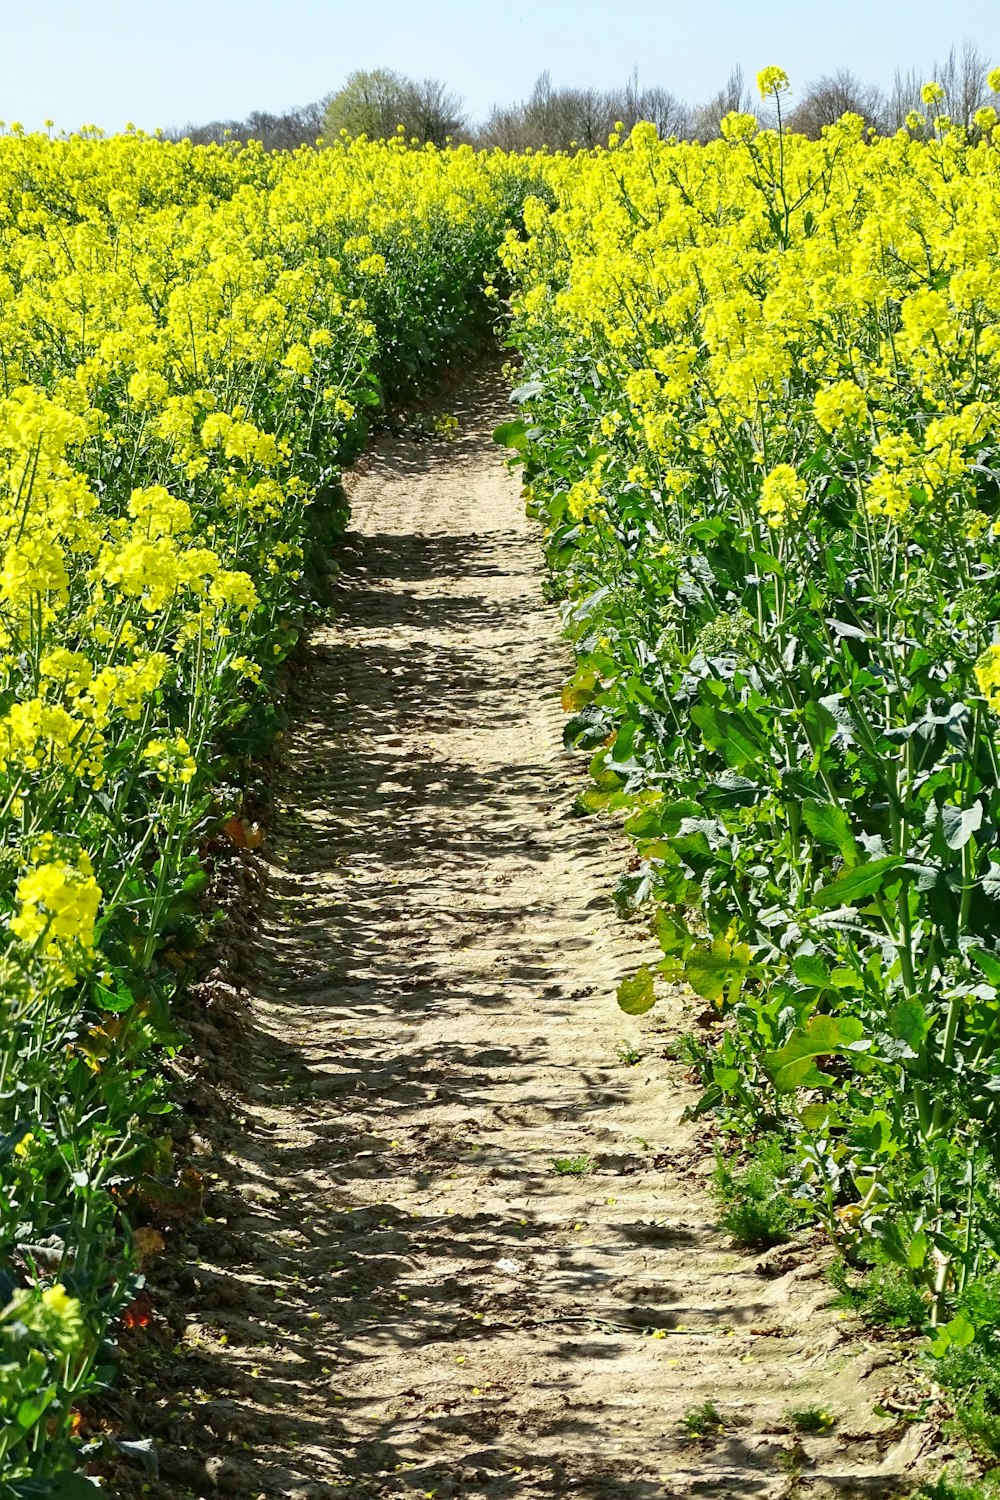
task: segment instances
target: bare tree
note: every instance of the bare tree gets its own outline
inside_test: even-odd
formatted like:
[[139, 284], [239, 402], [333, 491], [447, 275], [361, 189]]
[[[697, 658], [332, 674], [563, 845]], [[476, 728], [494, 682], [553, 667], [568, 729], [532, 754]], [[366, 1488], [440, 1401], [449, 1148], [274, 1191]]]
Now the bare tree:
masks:
[[200, 126], [191, 125], [165, 132], [166, 138], [174, 140], [189, 139], [195, 144], [221, 143], [228, 140], [246, 141], [251, 139], [260, 140], [267, 150], [292, 150], [304, 145], [315, 145], [322, 131], [326, 99], [278, 114], [262, 111], [254, 111], [244, 120], [216, 120]]
[[693, 112], [692, 125], [692, 137], [700, 141], [708, 141], [719, 137], [719, 121], [730, 112], [747, 113], [758, 112], [743, 75], [742, 68], [738, 65], [732, 70], [724, 87], [708, 101]]
[[904, 72], [899, 69], [895, 71], [893, 85], [886, 100], [886, 130], [896, 131], [904, 127], [908, 115], [912, 112], [926, 112], [921, 97], [921, 88], [926, 79], [913, 67]]
[[661, 87], [640, 88], [635, 72], [625, 88], [603, 90], [593, 87], [554, 87], [547, 71], [540, 75], [529, 98], [518, 105], [495, 105], [476, 136], [481, 145], [516, 151], [545, 146], [553, 150], [591, 149], [606, 144], [619, 122], [627, 132], [641, 120], [651, 121], [663, 138], [687, 135], [690, 125], [689, 106]]
[[589, 149], [606, 141], [616, 122], [617, 99], [594, 88], [555, 88], [546, 70], [539, 76], [528, 99], [515, 106], [494, 106], [479, 133], [480, 144], [511, 150], [538, 149], [545, 146], [553, 150]]
[[[993, 62], [967, 39], [957, 53], [954, 47], [943, 61], [937, 61], [929, 71], [923, 74], [913, 67], [904, 73], [897, 69], [893, 87], [887, 102], [887, 129], [897, 130], [905, 126], [908, 114], [916, 113], [931, 117], [946, 115], [955, 123], [975, 132], [974, 116], [978, 109], [992, 102], [992, 94], [985, 79]], [[922, 86], [928, 82], [937, 82], [944, 91], [944, 99], [931, 106], [926, 105], [921, 98]]]
[[[495, 104], [479, 127], [468, 126], [460, 99], [437, 79], [414, 80], [390, 69], [352, 72], [338, 91], [312, 104], [278, 114], [255, 110], [244, 120], [218, 120], [165, 133], [172, 139], [189, 138], [195, 142], [259, 139], [267, 149], [293, 149], [323, 136], [330, 143], [343, 131], [377, 140], [397, 135], [400, 125], [406, 137], [443, 145], [452, 140], [472, 139], [478, 146], [519, 153], [527, 149], [586, 150], [605, 144], [619, 121], [628, 132], [640, 121], [651, 121], [661, 137], [703, 141], [718, 138], [720, 120], [730, 112], [755, 114], [763, 127], [777, 122], [771, 106], [753, 97], [740, 67], [735, 67], [719, 93], [696, 109], [661, 86], [640, 86], [637, 68], [623, 88], [555, 86], [547, 70], [539, 76], [528, 98], [513, 104]], [[993, 99], [985, 79], [992, 62], [968, 40], [928, 71], [898, 71], [887, 95], [844, 68], [809, 83], [802, 97], [781, 109], [787, 126], [812, 138], [847, 112], [856, 113], [880, 133], [899, 130], [915, 112], [930, 119], [924, 131], [933, 132], [933, 118], [944, 114], [976, 136], [975, 112]], [[944, 98], [925, 106], [920, 93], [928, 80], [940, 84]]]
[[523, 104], [506, 105], [494, 104], [486, 118], [475, 133], [476, 144], [482, 148], [494, 148], [507, 152], [523, 151], [528, 143], [525, 125]]
[[660, 86], [640, 88], [637, 67], [622, 93], [617, 116], [628, 130], [642, 120], [655, 124], [661, 139], [684, 138], [691, 134], [693, 123], [692, 110], [687, 103]]
[[405, 95], [405, 111], [403, 122], [409, 134], [423, 141], [431, 141], [440, 146], [459, 135], [465, 127], [466, 121], [460, 98], [448, 91], [446, 85], [437, 80], [426, 78], [419, 82], [410, 82]]
[[992, 65], [991, 60], [969, 41], [965, 39], [959, 52], [953, 47], [944, 62], [935, 66], [934, 78], [943, 88], [945, 93], [944, 106], [939, 112], [948, 114], [953, 122], [972, 129], [976, 111], [992, 100], [986, 77]]
[[787, 116], [788, 129], [818, 140], [824, 127], [838, 121], [846, 112], [861, 116], [869, 126], [881, 131], [885, 128], [887, 105], [881, 90], [875, 85], [865, 84], [849, 69], [840, 69], [834, 74], [826, 75], [808, 86], [804, 95]]

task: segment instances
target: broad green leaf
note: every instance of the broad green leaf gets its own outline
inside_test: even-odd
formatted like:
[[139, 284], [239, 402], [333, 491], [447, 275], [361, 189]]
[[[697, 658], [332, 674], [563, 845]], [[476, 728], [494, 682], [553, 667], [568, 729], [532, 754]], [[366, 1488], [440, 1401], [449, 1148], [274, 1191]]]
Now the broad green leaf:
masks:
[[805, 1105], [798, 1112], [799, 1117], [806, 1129], [815, 1132], [828, 1129], [839, 1124], [839, 1116], [829, 1101], [816, 1101]]
[[938, 1329], [936, 1338], [931, 1346], [931, 1353], [939, 1359], [951, 1348], [966, 1348], [974, 1342], [977, 1331], [961, 1311], [952, 1320]]
[[737, 716], [721, 712], [711, 704], [699, 704], [690, 709], [690, 718], [701, 731], [706, 744], [709, 748], [718, 750], [733, 769], [739, 770], [747, 766], [755, 766], [761, 762], [764, 752], [759, 739]]
[[580, 684], [566, 683], [562, 689], [561, 694], [561, 707], [566, 714], [575, 714], [591, 702], [595, 694], [593, 682], [588, 688]]
[[574, 811], [587, 815], [604, 811], [608, 805], [610, 792], [596, 787], [585, 788], [576, 798], [574, 805]]
[[708, 784], [700, 794], [702, 802], [706, 808], [713, 810], [720, 808], [737, 808], [750, 805], [767, 795], [768, 788], [732, 770], [728, 770], [716, 779]]
[[35, 1426], [57, 1394], [57, 1388], [54, 1383], [40, 1390], [35, 1392], [23, 1399], [17, 1410], [17, 1423], [22, 1429], [29, 1430]]
[[810, 798], [802, 804], [802, 817], [809, 830], [819, 842], [838, 850], [848, 865], [855, 865], [857, 861], [857, 848], [848, 817], [842, 808], [832, 803]]
[[685, 977], [694, 991], [705, 999], [714, 1002], [719, 1001], [728, 987], [746, 971], [747, 958], [738, 951], [734, 952], [732, 946], [724, 940], [717, 940], [710, 945], [699, 945], [686, 958], [684, 966]]
[[983, 974], [991, 984], [1000, 985], [1000, 956], [992, 954], [981, 948], [972, 948], [969, 955]]
[[624, 825], [626, 831], [632, 838], [639, 840], [676, 835], [685, 818], [696, 817], [702, 811], [698, 803], [688, 798], [674, 802], [662, 802], [650, 807], [642, 808], [627, 819]]
[[971, 807], [963, 809], [950, 804], [944, 806], [941, 811], [941, 822], [946, 844], [953, 850], [960, 850], [981, 826], [983, 818], [983, 803], [977, 800]]
[[902, 1000], [894, 1006], [890, 1015], [893, 1035], [907, 1043], [914, 1052], [919, 1052], [927, 1035], [930, 1025], [924, 1007], [918, 999]]
[[774, 1081], [775, 1087], [779, 1092], [787, 1092], [799, 1087], [821, 1087], [834, 1081], [830, 1075], [822, 1073], [816, 1064], [816, 1058], [858, 1050], [865, 1030], [859, 1018], [818, 1015], [811, 1017], [805, 1028], [796, 1028], [783, 1047], [764, 1055], [764, 1064]]
[[893, 855], [865, 863], [843, 874], [832, 883], [821, 888], [813, 897], [813, 904], [821, 909], [848, 905], [878, 892], [886, 882], [887, 878], [907, 863], [905, 857]]
[[837, 732], [838, 726], [837, 719], [826, 705], [816, 700], [810, 700], [803, 705], [801, 712], [802, 720], [806, 727], [812, 731], [811, 736], [815, 748], [824, 749], [830, 745]]
[[78, 1473], [69, 1472], [58, 1475], [51, 1482], [52, 1488], [48, 1492], [52, 1500], [99, 1500], [102, 1492], [97, 1483]]
[[717, 1064], [713, 1068], [713, 1080], [725, 1094], [737, 1089], [741, 1081], [742, 1075], [738, 1069]]
[[690, 934], [685, 922], [671, 913], [667, 908], [658, 905], [654, 919], [654, 928], [656, 936], [665, 955], [676, 955], [683, 952], [690, 941]]
[[620, 917], [626, 918], [632, 915], [649, 899], [651, 888], [651, 874], [649, 865], [644, 865], [637, 871], [623, 873], [616, 883], [613, 893], [613, 901]]
[[929, 1245], [928, 1235], [922, 1230], [917, 1230], [913, 1236], [907, 1248], [907, 1256], [908, 1264], [911, 1269], [919, 1269], [925, 1262]]
[[135, 996], [120, 982], [113, 991], [100, 983], [95, 983], [94, 990], [94, 1002], [103, 1011], [116, 1014], [120, 1014], [130, 1009], [136, 1002]]
[[648, 966], [644, 965], [634, 975], [622, 980], [618, 987], [617, 996], [619, 1007], [628, 1015], [641, 1015], [651, 1009], [655, 1001], [655, 996], [653, 975]]
[[751, 560], [760, 572], [774, 575], [784, 578], [785, 570], [780, 561], [771, 554], [758, 550], [752, 550], [749, 555]]
[[793, 963], [793, 972], [800, 983], [817, 988], [827, 988], [831, 982], [831, 974], [828, 966], [818, 955], [810, 954], [797, 957]]

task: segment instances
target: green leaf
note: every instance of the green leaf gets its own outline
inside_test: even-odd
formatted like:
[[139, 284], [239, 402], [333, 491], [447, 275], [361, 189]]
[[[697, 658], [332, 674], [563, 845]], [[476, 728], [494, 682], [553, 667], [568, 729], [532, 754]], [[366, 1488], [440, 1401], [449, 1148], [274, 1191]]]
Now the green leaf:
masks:
[[945, 805], [941, 811], [941, 824], [947, 846], [956, 851], [964, 847], [982, 824], [983, 816], [983, 804], [978, 799], [970, 808], [962, 809], [950, 804]]
[[690, 941], [690, 934], [686, 923], [662, 906], [657, 906], [654, 918], [654, 930], [664, 954], [668, 956], [682, 954], [686, 949]]
[[772, 1076], [777, 1092], [787, 1092], [799, 1087], [820, 1087], [834, 1082], [832, 1077], [821, 1072], [815, 1063], [818, 1057], [857, 1051], [869, 1044], [862, 1042], [864, 1027], [859, 1018], [818, 1015], [811, 1017], [805, 1028], [796, 1028], [782, 1048], [764, 1054], [764, 1065]]
[[831, 975], [828, 965], [817, 955], [812, 954], [798, 956], [793, 963], [793, 972], [800, 983], [816, 988], [827, 988], [831, 983]]
[[729, 1093], [737, 1090], [742, 1080], [742, 1075], [739, 1069], [715, 1064], [713, 1068], [713, 1080], [724, 1093]]
[[814, 799], [808, 799], [802, 803], [802, 815], [808, 829], [819, 842], [838, 850], [848, 864], [854, 866], [857, 862], [857, 848], [848, 817], [842, 808], [832, 803]]
[[1000, 957], [981, 948], [971, 948], [970, 956], [976, 965], [990, 983], [994, 985], [1000, 986]]
[[102, 1492], [95, 1482], [78, 1473], [64, 1473], [53, 1479], [50, 1494], [52, 1500], [98, 1500]]
[[625, 919], [632, 915], [649, 899], [651, 888], [651, 871], [647, 864], [637, 871], [623, 873], [616, 883], [613, 893], [614, 904], [619, 916]]
[[730, 769], [708, 784], [700, 795], [703, 806], [713, 811], [719, 808], [737, 808], [750, 805], [767, 795], [768, 788]]
[[585, 789], [575, 798], [574, 811], [580, 814], [589, 815], [603, 811], [607, 808], [610, 795], [608, 791], [592, 787]]
[[847, 905], [872, 895], [880, 890], [888, 877], [907, 863], [905, 857], [893, 855], [870, 861], [842, 874], [837, 880], [821, 888], [813, 897], [813, 904], [821, 909]]
[[732, 951], [731, 945], [723, 940], [717, 940], [710, 945], [698, 945], [686, 958], [684, 966], [685, 977], [696, 993], [708, 1001], [715, 1002], [721, 999], [726, 989], [746, 971], [747, 962]]
[[52, 1384], [26, 1397], [18, 1407], [16, 1421], [22, 1429], [29, 1430], [35, 1426], [57, 1394], [57, 1385]]
[[689, 711], [689, 716], [701, 731], [704, 741], [709, 748], [720, 752], [732, 768], [738, 771], [747, 766], [757, 767], [764, 758], [764, 748], [753, 730], [748, 728], [745, 718], [741, 719], [734, 714], [721, 712], [712, 704], [697, 704]]
[[811, 738], [814, 742], [814, 748], [825, 749], [831, 744], [837, 732], [838, 726], [837, 719], [826, 705], [816, 700], [810, 700], [802, 706], [801, 715], [804, 725], [812, 731]]
[[922, 1230], [917, 1230], [913, 1236], [907, 1248], [907, 1259], [910, 1269], [919, 1269], [925, 1262], [929, 1245], [928, 1235]]
[[936, 1338], [931, 1346], [931, 1353], [938, 1358], [946, 1354], [949, 1348], [966, 1348], [975, 1341], [976, 1329], [962, 1313], [958, 1313], [952, 1320], [938, 1329]]
[[645, 843], [677, 835], [683, 821], [688, 818], [697, 817], [702, 811], [698, 803], [687, 798], [673, 803], [664, 802], [650, 807], [643, 807], [629, 816], [624, 823], [625, 831], [641, 846]]
[[116, 1014], [124, 1013], [136, 1003], [134, 995], [119, 981], [113, 991], [100, 983], [95, 983], [94, 992], [96, 1005], [103, 1011]]
[[523, 452], [527, 444], [526, 436], [527, 424], [522, 418], [497, 425], [493, 432], [493, 439], [499, 446], [511, 448]]
[[915, 1052], [919, 1052], [927, 1035], [930, 1025], [924, 1008], [920, 1000], [910, 999], [898, 1002], [892, 1009], [890, 1016], [893, 1035], [902, 1040]]
[[803, 1106], [798, 1112], [799, 1118], [806, 1129], [815, 1132], [822, 1130], [826, 1130], [839, 1123], [839, 1117], [829, 1101], [815, 1101]]
[[652, 971], [644, 964], [633, 976], [623, 979], [618, 987], [617, 998], [619, 1006], [627, 1015], [641, 1015], [651, 1009], [655, 1001], [654, 981]]
[[760, 572], [784, 578], [786, 572], [780, 561], [771, 554], [758, 550], [752, 550], [749, 555], [751, 560]]

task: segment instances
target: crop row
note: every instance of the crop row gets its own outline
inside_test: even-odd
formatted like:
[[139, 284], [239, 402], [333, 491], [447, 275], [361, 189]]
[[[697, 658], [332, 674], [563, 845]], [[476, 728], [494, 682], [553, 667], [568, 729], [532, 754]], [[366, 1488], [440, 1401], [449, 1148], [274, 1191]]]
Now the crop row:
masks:
[[[621, 903], [652, 911], [665, 977], [690, 984], [709, 1012], [703, 1108], [744, 1139], [779, 1133], [795, 1151], [786, 1189], [815, 1215], [853, 1263], [884, 1263], [920, 1290], [939, 1353], [964, 1348], [966, 1362], [993, 1355], [995, 1316], [978, 1314], [1000, 1254], [1000, 1055], [1000, 779], [996, 739], [1000, 706], [1000, 160], [995, 111], [985, 111], [977, 145], [942, 119], [875, 140], [849, 115], [813, 143], [732, 114], [711, 146], [664, 144], [644, 125], [612, 151], [545, 164], [548, 192], [527, 202], [528, 239], [510, 236], [503, 257], [517, 281], [512, 338], [523, 355], [522, 415], [498, 434], [519, 453], [579, 662], [566, 694], [570, 741], [592, 751], [588, 807], [622, 814], [642, 860], [618, 885]], [[654, 973], [644, 968], [621, 987], [622, 1006], [637, 1013], [654, 1003]], [[771, 69], [761, 83], [780, 110], [785, 76]]]
[[0, 1004], [0, 1494], [24, 1497], [92, 1492], [67, 1470], [73, 1453], [97, 1448], [79, 1428], [78, 1401], [106, 1379], [114, 1356], [108, 1330], [135, 1292], [142, 1251], [158, 1244], [158, 1210], [199, 1190], [174, 1164], [162, 1116], [172, 1108], [156, 1060], [180, 1043], [169, 1002], [200, 929], [204, 839], [236, 810], [243, 758], [267, 734], [275, 669], [289, 651], [325, 551], [347, 520], [337, 470], [362, 444], [371, 407], [430, 378], [457, 344], [489, 325], [483, 287], [519, 192], [519, 174], [502, 159], [371, 144], [269, 156], [258, 148], [195, 148], [134, 136], [60, 141], [13, 135], [0, 140]]

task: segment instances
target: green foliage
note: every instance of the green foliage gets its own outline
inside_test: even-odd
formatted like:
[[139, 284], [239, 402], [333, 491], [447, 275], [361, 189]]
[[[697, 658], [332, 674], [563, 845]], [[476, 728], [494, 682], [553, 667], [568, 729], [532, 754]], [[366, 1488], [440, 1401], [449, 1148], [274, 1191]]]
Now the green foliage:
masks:
[[627, 1015], [640, 1015], [651, 1009], [655, 1001], [653, 973], [644, 965], [634, 975], [622, 980], [618, 987], [617, 996], [619, 1006]]
[[959, 1474], [943, 1473], [935, 1481], [924, 1484], [915, 1494], [914, 1500], [1000, 1500], [1000, 1473], [987, 1474], [978, 1480], [967, 1480]]
[[406, 141], [413, 139], [442, 146], [459, 131], [463, 123], [460, 101], [448, 92], [443, 84], [431, 79], [418, 82], [390, 69], [355, 70], [326, 104], [323, 126], [324, 139], [330, 144], [343, 134], [353, 138], [364, 135], [370, 140], [387, 140], [401, 134]]
[[553, 1171], [558, 1175], [586, 1175], [592, 1172], [594, 1168], [594, 1164], [588, 1154], [585, 1153], [574, 1157], [554, 1158], [550, 1159]]
[[718, 1435], [725, 1431], [725, 1420], [711, 1400], [707, 1400], [701, 1404], [688, 1410], [683, 1417], [683, 1427], [691, 1438], [702, 1438]]
[[[437, 156], [372, 145], [270, 160], [260, 151], [176, 147], [147, 139], [49, 141], [0, 139], [0, 199], [31, 184], [33, 214], [5, 219], [5, 264], [20, 268], [4, 302], [9, 358], [0, 384], [4, 461], [0, 485], [0, 780], [0, 1494], [29, 1497], [94, 1491], [65, 1477], [78, 1451], [73, 1410], [110, 1381], [123, 1312], [136, 1297], [143, 1231], [201, 1213], [202, 1180], [175, 1158], [162, 1117], [172, 1111], [163, 1067], [184, 1042], [172, 1005], [212, 918], [210, 876], [219, 864], [240, 859], [261, 832], [237, 814], [249, 761], [284, 724], [282, 668], [317, 600], [327, 558], [348, 522], [339, 470], [367, 441], [371, 408], [431, 380], [489, 329], [494, 313], [483, 286], [527, 186], [514, 169], [463, 153]], [[48, 310], [66, 296], [87, 309], [77, 338], [55, 334]], [[51, 571], [16, 568], [13, 535]]]
[[1000, 1458], [1000, 1273], [991, 1273], [967, 1283], [958, 1297], [956, 1315], [936, 1331], [930, 1349], [929, 1368], [933, 1378], [946, 1392], [953, 1406], [956, 1426], [978, 1453]]
[[864, 1266], [853, 1269], [843, 1262], [835, 1262], [828, 1272], [838, 1294], [831, 1305], [856, 1311], [866, 1321], [875, 1325], [920, 1330], [924, 1330], [928, 1322], [928, 1309], [926, 1296], [904, 1269], [882, 1257]]
[[801, 1205], [789, 1198], [785, 1185], [790, 1164], [787, 1149], [779, 1138], [771, 1136], [762, 1138], [751, 1145], [748, 1160], [739, 1167], [719, 1153], [712, 1179], [713, 1192], [722, 1209], [718, 1221], [738, 1245], [746, 1248], [763, 1249], [783, 1242], [806, 1218]]
[[787, 1416], [788, 1423], [796, 1432], [804, 1434], [817, 1434], [830, 1431], [836, 1424], [836, 1417], [824, 1408], [814, 1406], [790, 1411]]
[[[997, 589], [997, 435], [981, 427], [977, 403], [995, 401], [995, 377], [975, 363], [976, 319], [949, 294], [946, 269], [932, 295], [956, 342], [945, 395], [931, 395], [917, 347], [901, 352], [902, 309], [928, 294], [913, 268], [876, 247], [869, 269], [881, 292], [846, 311], [812, 300], [813, 270], [827, 259], [833, 277], [846, 242], [872, 244], [871, 203], [906, 172], [931, 226], [950, 221], [929, 147], [840, 139], [842, 177], [833, 185], [825, 146], [752, 134], [738, 145], [672, 150], [645, 131], [560, 179], [561, 202], [529, 204], [526, 239], [504, 249], [516, 282], [512, 339], [524, 359], [518, 418], [503, 434], [521, 466], [577, 660], [566, 694], [566, 743], [593, 754], [589, 805], [622, 814], [639, 859], [615, 888], [620, 911], [650, 917], [663, 957], [623, 983], [618, 1000], [633, 1015], [653, 1005], [658, 978], [686, 985], [705, 1002], [702, 1110], [747, 1135], [779, 1127], [794, 1145], [796, 1193], [849, 1256], [879, 1252], [871, 1297], [913, 1320], [949, 1324], [963, 1285], [995, 1261], [1000, 1241], [1000, 1104], [995, 1042], [1000, 1006], [1000, 762], [996, 750], [1000, 687], [1000, 593]], [[726, 1215], [739, 1238], [766, 1244], [789, 1227], [767, 1174], [757, 1167]], [[913, 455], [893, 513], [879, 505], [890, 450]], [[949, 136], [958, 175], [972, 146]], [[948, 475], [940, 467], [944, 429], [952, 433]], [[789, 334], [792, 304], [811, 311]], [[753, 362], [774, 355], [773, 381]], [[736, 363], [738, 391], [721, 395]]]

